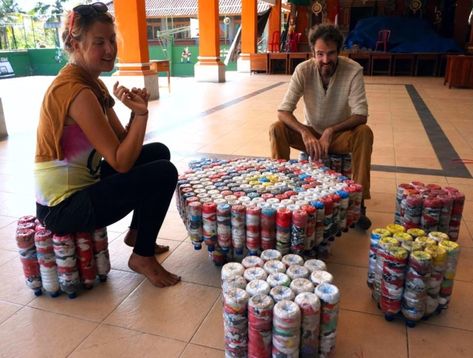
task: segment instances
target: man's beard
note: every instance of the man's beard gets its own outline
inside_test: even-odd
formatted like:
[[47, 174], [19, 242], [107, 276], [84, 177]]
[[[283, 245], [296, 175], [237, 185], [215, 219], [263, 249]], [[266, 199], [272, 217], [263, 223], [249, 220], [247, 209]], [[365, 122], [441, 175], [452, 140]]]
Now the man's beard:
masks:
[[326, 63], [319, 63], [320, 72], [323, 77], [330, 77], [333, 73], [335, 69], [335, 65], [336, 66], [334, 62], [330, 62]]

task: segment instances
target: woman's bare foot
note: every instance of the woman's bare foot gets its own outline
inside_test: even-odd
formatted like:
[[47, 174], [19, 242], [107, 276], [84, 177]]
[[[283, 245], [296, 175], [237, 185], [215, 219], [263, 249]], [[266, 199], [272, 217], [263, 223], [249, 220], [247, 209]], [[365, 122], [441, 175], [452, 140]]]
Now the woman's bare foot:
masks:
[[164, 269], [156, 260], [155, 257], [149, 257], [141, 256], [133, 252], [129, 260], [128, 264], [129, 268], [138, 273], [142, 274], [148, 278], [152, 284], [158, 287], [162, 287], [171, 286], [177, 284], [181, 279], [181, 277], [173, 274]]
[[[136, 242], [137, 236], [137, 230], [135, 229], [130, 229], [127, 233], [124, 240], [125, 244], [131, 247], [134, 247]], [[155, 244], [155, 255], [158, 255], [166, 252], [169, 251], [169, 246], [165, 245], [163, 245]]]

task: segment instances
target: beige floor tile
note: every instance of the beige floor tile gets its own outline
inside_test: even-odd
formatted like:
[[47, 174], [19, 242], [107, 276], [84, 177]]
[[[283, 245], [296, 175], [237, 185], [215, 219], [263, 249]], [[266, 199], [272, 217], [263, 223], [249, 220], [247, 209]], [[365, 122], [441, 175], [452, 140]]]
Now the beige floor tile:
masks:
[[7, 225], [2, 228], [0, 228], [0, 247], [5, 250], [16, 251], [18, 250], [16, 243], [15, 236], [16, 229], [17, 225], [16, 221]]
[[0, 301], [0, 324], [4, 322], [6, 320], [16, 312], [24, 306], [15, 304], [8, 302]]
[[180, 216], [176, 213], [167, 216], [164, 221], [162, 225], [161, 229], [158, 235], [159, 238], [170, 240], [180, 241], [184, 241], [187, 237], [188, 234], [185, 226]]
[[396, 179], [396, 173], [390, 172], [381, 171], [373, 170], [372, 168], [371, 174], [371, 178], [390, 179]]
[[0, 228], [2, 228], [14, 222], [16, 222], [17, 218], [9, 216], [0, 216]]
[[473, 179], [467, 178], [466, 178], [447, 177], [446, 176], [446, 181], [447, 179], [449, 185], [454, 187], [458, 184], [471, 185], [469, 186], [473, 185]]
[[29, 288], [26, 285], [21, 263], [19, 259], [10, 259], [6, 264], [2, 265], [0, 271], [0, 282], [4, 282], [9, 284], [0, 285], [0, 300], [2, 300], [23, 305], [28, 303], [35, 298], [33, 291]]
[[375, 228], [383, 228], [387, 225], [392, 224], [394, 221], [394, 214], [392, 213], [376, 212], [372, 212], [367, 210], [367, 214], [370, 219], [372, 222], [372, 226], [370, 229], [370, 231]]
[[219, 289], [183, 282], [169, 288], [157, 288], [151, 285], [149, 281], [145, 281], [107, 318], [105, 322], [113, 325], [176, 339], [188, 342], [191, 338], [215, 302], [219, 294]]
[[378, 165], [395, 166], [396, 164], [394, 153], [389, 153], [387, 154], [373, 154], [371, 160], [371, 164], [374, 165]]
[[396, 182], [395, 178], [386, 178], [372, 177], [371, 179], [370, 186], [371, 184], [370, 189], [371, 193], [395, 193], [396, 191]]
[[394, 213], [395, 205], [395, 190], [391, 193], [375, 193], [371, 195], [371, 199], [366, 201], [365, 203], [368, 212], [381, 212]]
[[365, 268], [368, 264], [369, 236], [368, 232], [363, 232], [356, 229], [350, 229], [348, 233], [343, 233], [341, 237], [337, 237], [332, 245], [331, 251], [331, 255], [327, 258], [327, 262], [350, 265]]
[[221, 350], [225, 349], [224, 345], [223, 324], [222, 297], [221, 295], [216, 301], [211, 310], [193, 337], [191, 342], [196, 344]]
[[[133, 249], [125, 244], [123, 241], [123, 235], [109, 245], [109, 250], [112, 269], [124, 271], [133, 272], [128, 266], [128, 261]], [[165, 245], [169, 246], [170, 250], [160, 255], [156, 256], [159, 262], [161, 263], [181, 244], [177, 241], [172, 240], [158, 239], [157, 243], [161, 245]]]
[[0, 266], [15, 258], [17, 258], [19, 261], [19, 255], [17, 252], [13, 251], [6, 250], [0, 249]]
[[433, 157], [424, 157], [415, 155], [411, 156], [398, 155], [396, 152], [396, 165], [402, 167], [417, 168], [438, 169], [442, 169], [442, 168], [437, 158]]
[[125, 358], [132, 357], [158, 357], [175, 358], [179, 357], [185, 347], [185, 343], [171, 339], [108, 325], [101, 325], [84, 341], [81, 344], [69, 357], [88, 357], [92, 358], [113, 357], [121, 357]]
[[[383, 316], [356, 312], [345, 310], [341, 310], [337, 330], [337, 336], [335, 350], [335, 357], [386, 357], [401, 358], [408, 357], [407, 348], [406, 329], [404, 324], [400, 321], [386, 322]], [[378, 339], [373, 338], [378, 336]]]
[[408, 329], [409, 353], [409, 357], [427, 357], [432, 358], [455, 357], [473, 357], [473, 332], [463, 330], [441, 327], [436, 327], [422, 324], [412, 329]]
[[186, 241], [181, 244], [164, 262], [163, 266], [169, 271], [181, 276], [183, 281], [195, 283], [219, 288], [221, 283], [220, 276], [221, 268], [214, 265], [209, 256], [206, 246], [204, 244], [201, 250], [196, 251], [191, 243]]
[[0, 326], [0, 337], [2, 337], [2, 357], [64, 357], [71, 353], [79, 344], [83, 340], [96, 328], [97, 324], [91, 322], [39, 310], [27, 307], [25, 307], [13, 315]]
[[193, 358], [197, 357], [202, 358], [223, 358], [225, 355], [224, 351], [206, 347], [201, 346], [193, 344], [189, 344], [186, 348], [181, 356], [181, 358]]
[[[347, 310], [381, 315], [382, 313], [377, 307], [377, 305], [371, 296], [371, 291], [367, 285], [367, 268], [363, 268], [335, 263], [331, 262], [327, 262], [328, 271], [334, 276], [334, 283], [340, 290], [341, 298], [340, 307]], [[366, 260], [368, 260], [368, 255], [366, 255]]]
[[56, 298], [52, 298], [47, 295], [43, 295], [30, 302], [29, 306], [52, 312], [66, 315], [88, 320], [100, 322], [106, 318], [113, 310], [117, 308], [130, 293], [143, 281], [144, 277], [134, 273], [112, 270], [109, 274], [106, 283], [96, 283], [94, 289], [79, 291], [77, 298], [71, 300], [66, 295], [62, 295]]

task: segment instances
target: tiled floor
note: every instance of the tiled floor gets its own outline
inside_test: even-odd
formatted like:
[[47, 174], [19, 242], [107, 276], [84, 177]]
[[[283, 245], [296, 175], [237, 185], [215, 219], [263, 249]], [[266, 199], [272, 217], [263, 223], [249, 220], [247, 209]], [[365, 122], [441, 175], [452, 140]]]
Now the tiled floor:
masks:
[[[209, 260], [205, 251], [195, 252], [187, 238], [185, 230], [173, 203], [159, 237], [159, 242], [170, 245], [171, 252], [159, 258], [166, 268], [183, 276], [183, 282], [172, 288], [157, 289], [127, 268], [127, 259], [131, 249], [122, 243], [129, 217], [109, 227], [112, 270], [107, 282], [79, 295], [76, 299], [37, 297], [24, 285], [14, 237], [17, 216], [34, 213], [34, 196], [31, 171], [38, 111], [44, 90], [51, 81], [50, 77], [0, 80], [0, 91], [11, 136], [0, 143], [0, 283], [0, 357], [187, 357], [223, 357], [223, 336], [219, 271]], [[462, 252], [451, 306], [447, 311], [409, 330], [401, 321], [387, 323], [372, 301], [366, 283], [368, 237], [366, 233], [351, 231], [336, 240], [328, 265], [342, 294], [336, 351], [335, 357], [473, 357], [473, 199], [473, 180], [469, 174], [462, 177], [449, 177], [453, 158], [438, 157], [405, 85], [413, 86], [461, 159], [473, 159], [473, 90], [446, 89], [441, 78], [366, 77], [370, 111], [369, 123], [375, 132], [372, 180], [372, 200], [366, 203], [375, 227], [389, 224], [393, 218], [395, 186], [402, 182], [416, 180], [458, 187], [467, 197], [460, 237]], [[147, 140], [160, 140], [171, 148], [175, 164], [183, 171], [191, 158], [211, 154], [265, 156], [269, 155], [268, 126], [276, 119], [276, 108], [286, 89], [289, 77], [228, 73], [225, 84], [196, 83], [193, 78], [172, 78], [172, 92], [161, 86], [161, 99], [150, 104], [150, 118]], [[116, 108], [125, 120], [129, 115], [119, 103]], [[473, 164], [465, 164], [467, 173], [473, 173]], [[109, 86], [114, 79], [108, 77], [106, 81]], [[295, 113], [301, 116], [302, 108]]]

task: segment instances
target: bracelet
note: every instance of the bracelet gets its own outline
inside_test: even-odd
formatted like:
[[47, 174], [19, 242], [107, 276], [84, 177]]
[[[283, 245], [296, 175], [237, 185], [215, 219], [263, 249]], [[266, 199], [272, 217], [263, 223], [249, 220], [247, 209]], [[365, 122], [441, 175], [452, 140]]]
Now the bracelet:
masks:
[[149, 111], [147, 110], [146, 112], [142, 113], [136, 113], [134, 114], [140, 116], [144, 116], [148, 115]]

